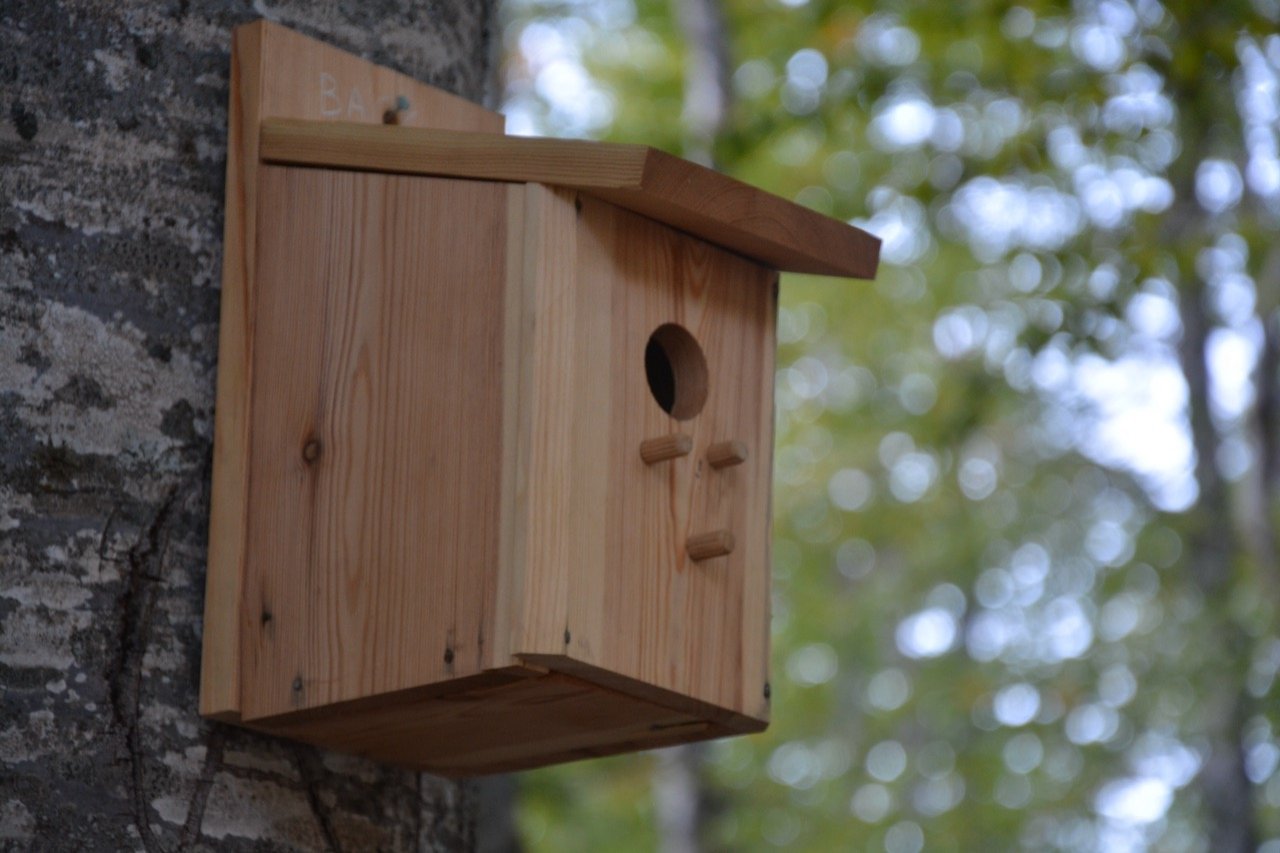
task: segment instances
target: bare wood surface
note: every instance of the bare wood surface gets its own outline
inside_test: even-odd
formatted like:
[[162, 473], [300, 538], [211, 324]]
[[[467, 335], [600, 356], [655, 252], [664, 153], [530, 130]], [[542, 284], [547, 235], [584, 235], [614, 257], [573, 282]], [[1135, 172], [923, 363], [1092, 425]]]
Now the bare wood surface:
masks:
[[[573, 660], [595, 681], [603, 673], [760, 721], [768, 718], [762, 690], [767, 677], [769, 479], [771, 470], [774, 273], [667, 227], [591, 198], [528, 183], [520, 213], [525, 238], [507, 254], [524, 259], [520, 296], [508, 295], [506, 340], [519, 342], [516, 356], [504, 361], [507, 404], [520, 413], [510, 418], [517, 466], [505, 488], [516, 502], [505, 528], [494, 665], [507, 658]], [[702, 412], [685, 422], [672, 419], [650, 395], [644, 362], [645, 347], [655, 328], [677, 322], [698, 340], [708, 366], [708, 397]], [[688, 537], [715, 530], [732, 531], [737, 543], [724, 572], [696, 570], [685, 548]], [[691, 452], [660, 465], [647, 465], [636, 449], [647, 439], [684, 434]], [[748, 463], [713, 472], [705, 453], [727, 435], [741, 436]]]
[[400, 127], [269, 119], [261, 127], [261, 157], [269, 162], [518, 182], [535, 182], [575, 189], [625, 207], [780, 270], [871, 279], [877, 268], [880, 240], [862, 230], [710, 170], [645, 146], [414, 129]]
[[544, 672], [556, 672], [566, 674], [665, 708], [669, 708], [711, 723], [717, 728], [727, 733], [740, 734], [759, 732], [766, 728], [765, 720], [716, 705], [590, 664], [567, 655], [521, 655], [518, 659], [522, 667], [539, 667]]
[[233, 35], [228, 132], [225, 215], [218, 359], [206, 591], [204, 611], [200, 700], [200, 714], [234, 721], [240, 717], [240, 628], [246, 533], [250, 364], [252, 353], [252, 262], [256, 203], [257, 135], [251, 131], [260, 121], [262, 26], [239, 27]]
[[492, 183], [270, 167], [260, 174], [264, 203], [260, 231], [261, 256], [250, 491], [243, 714], [251, 719], [476, 673], [483, 668], [483, 632], [492, 629], [502, 435], [501, 367], [500, 324], [505, 287], [506, 185]]
[[[761, 700], [767, 669], [769, 495], [772, 449], [772, 378], [774, 318], [774, 272], [677, 231], [588, 196], [581, 199], [574, 283], [580, 298], [594, 293], [595, 309], [578, 306], [576, 338], [585, 348], [573, 363], [595, 390], [576, 418], [582, 429], [607, 438], [592, 449], [576, 446], [585, 467], [573, 483], [602, 490], [600, 499], [586, 504], [576, 530], [584, 555], [572, 563], [567, 625], [572, 637], [563, 654], [580, 662], [763, 721], [768, 708]], [[697, 340], [707, 363], [707, 399], [701, 413], [679, 422], [666, 413], [650, 393], [643, 358], [653, 331], [669, 323], [679, 324]], [[686, 550], [687, 537], [714, 530], [731, 531], [738, 541], [722, 572], [696, 569]], [[689, 435], [694, 452], [659, 465], [648, 465], [635, 450], [644, 440], [677, 432]], [[712, 473], [704, 458], [708, 446], [735, 435], [750, 449], [751, 462]], [[532, 493], [532, 500], [562, 507], [573, 491], [562, 494]]]
[[[589, 435], [575, 443], [576, 400], [593, 399], [576, 351], [575, 318], [591, 304], [575, 291], [576, 215], [572, 196], [538, 185], [525, 185], [512, 191], [523, 203], [510, 206], [512, 221], [521, 221], [523, 233], [509, 232], [507, 255], [520, 266], [509, 274], [505, 314], [503, 374], [507, 416], [512, 421], [504, 438], [504, 457], [515, 470], [504, 472], [503, 562], [498, 571], [498, 621], [493, 652], [495, 665], [511, 660], [519, 652], [559, 654], [565, 650], [571, 564], [583, 538], [576, 532], [582, 522], [582, 508], [599, 499], [587, 475], [593, 460]], [[569, 497], [573, 484], [582, 482], [583, 488]]]
[[334, 708], [255, 721], [254, 725], [270, 732], [385, 761], [450, 776], [465, 776], [522, 769], [735, 733], [728, 725], [569, 675], [554, 672], [539, 674], [514, 667], [453, 682], [433, 691], [406, 691], [386, 697], [386, 701], [345, 703]]
[[529, 485], [530, 424], [533, 365], [529, 356], [535, 320], [526, 281], [536, 268], [537, 252], [530, 235], [541, 227], [541, 218], [535, 208], [527, 218], [525, 206], [530, 206], [529, 191], [538, 187], [512, 186], [508, 194], [507, 212], [506, 283], [502, 318], [502, 372], [500, 377], [503, 397], [502, 460], [500, 512], [498, 519], [500, 560], [495, 570], [495, 616], [492, 641], [485, 650], [485, 667], [497, 667], [512, 659], [514, 645], [523, 641], [528, 518], [521, 495], [526, 495]]
[[200, 711], [203, 715], [232, 720], [240, 718], [240, 638], [247, 529], [250, 406], [254, 366], [258, 203], [259, 126], [265, 118], [382, 123], [384, 111], [407, 101], [407, 109], [395, 111], [400, 127], [438, 127], [452, 130], [502, 133], [503, 117], [477, 105], [277, 25], [262, 20], [238, 27], [233, 34], [220, 329], [209, 555], [203, 635]]

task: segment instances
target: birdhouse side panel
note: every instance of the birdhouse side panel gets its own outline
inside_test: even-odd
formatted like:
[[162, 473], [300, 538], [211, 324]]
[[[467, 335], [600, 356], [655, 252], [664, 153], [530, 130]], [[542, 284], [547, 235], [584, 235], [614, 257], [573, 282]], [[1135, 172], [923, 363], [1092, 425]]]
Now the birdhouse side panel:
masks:
[[486, 632], [492, 632], [498, 559], [503, 428], [502, 367], [508, 188], [499, 184], [323, 170], [263, 167], [261, 175], [253, 397], [243, 647], [242, 703], [246, 720], [401, 690], [477, 673], [484, 667]]

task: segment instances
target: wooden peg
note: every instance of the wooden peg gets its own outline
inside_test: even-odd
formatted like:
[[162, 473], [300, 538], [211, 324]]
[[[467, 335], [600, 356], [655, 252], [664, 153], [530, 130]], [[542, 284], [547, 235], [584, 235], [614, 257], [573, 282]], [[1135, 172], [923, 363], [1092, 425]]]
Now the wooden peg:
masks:
[[700, 561], [730, 554], [734, 547], [734, 536], [729, 530], [718, 530], [689, 537], [686, 542], [686, 550], [691, 559], [695, 561]]
[[735, 440], [729, 440], [716, 443], [710, 446], [707, 451], [707, 459], [712, 468], [719, 469], [739, 465], [746, 461], [748, 452], [746, 446], [743, 442]]
[[680, 433], [674, 433], [667, 435], [642, 441], [640, 448], [640, 455], [644, 462], [650, 465], [663, 461], [687, 455], [692, 451], [693, 442], [690, 436]]

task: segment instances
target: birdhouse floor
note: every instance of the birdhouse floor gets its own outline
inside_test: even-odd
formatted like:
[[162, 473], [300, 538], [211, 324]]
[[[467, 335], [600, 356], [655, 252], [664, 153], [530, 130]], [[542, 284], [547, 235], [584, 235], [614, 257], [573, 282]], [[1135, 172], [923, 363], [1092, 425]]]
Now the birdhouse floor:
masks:
[[763, 723], [672, 694], [655, 699], [661, 692], [645, 685], [616, 683], [608, 687], [573, 675], [530, 666], [492, 670], [476, 676], [256, 721], [250, 724], [271, 733], [385, 761], [454, 777], [497, 773], [761, 730]]

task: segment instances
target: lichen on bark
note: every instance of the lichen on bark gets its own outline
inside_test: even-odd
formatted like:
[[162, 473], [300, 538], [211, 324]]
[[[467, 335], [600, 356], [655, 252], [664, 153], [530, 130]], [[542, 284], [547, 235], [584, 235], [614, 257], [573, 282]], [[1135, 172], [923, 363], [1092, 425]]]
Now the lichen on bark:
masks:
[[426, 4], [401, 0], [343, 3], [118, 0], [110, 4], [12, 0], [0, 14], [0, 351], [0, 810], [0, 849], [439, 850], [472, 847], [470, 788], [202, 721], [197, 706], [217, 342], [230, 32], [234, 25], [265, 16], [478, 101], [484, 94], [490, 4], [448, 0]]

